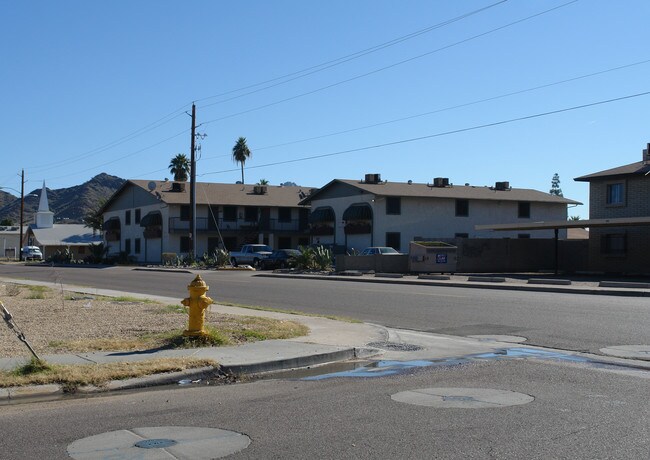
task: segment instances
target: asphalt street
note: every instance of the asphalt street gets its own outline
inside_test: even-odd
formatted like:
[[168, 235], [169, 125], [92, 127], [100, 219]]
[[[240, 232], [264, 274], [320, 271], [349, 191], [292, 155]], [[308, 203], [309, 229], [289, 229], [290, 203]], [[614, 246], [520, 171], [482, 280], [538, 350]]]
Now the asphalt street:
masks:
[[[68, 458], [66, 450], [74, 441], [105, 432], [146, 427], [210, 427], [244, 434], [251, 438], [250, 446], [229, 458], [350, 458], [359, 459], [392, 458], [454, 458], [544, 459], [555, 458], [588, 459], [646, 459], [650, 451], [650, 402], [647, 397], [648, 379], [568, 364], [521, 360], [511, 360], [413, 370], [401, 375], [372, 378], [340, 378], [312, 381], [287, 378], [224, 386], [173, 387], [144, 392], [111, 394], [107, 396], [2, 407], [1, 458]], [[531, 402], [513, 406], [475, 409], [427, 407], [401, 402], [393, 398], [401, 392], [450, 387], [505, 390], [531, 396]]]
[[[646, 298], [474, 289], [452, 287], [424, 286], [268, 278], [255, 276], [255, 272], [237, 271], [207, 271], [200, 273], [210, 287], [209, 295], [217, 301], [249, 305], [259, 305], [315, 313], [345, 316], [390, 327], [462, 336], [503, 334], [527, 337], [527, 344], [567, 350], [598, 353], [601, 348], [614, 346], [644, 344], [648, 342], [648, 325], [650, 321], [650, 301]], [[0, 275], [149, 294], [182, 298], [187, 294], [186, 286], [194, 276], [188, 273], [168, 273], [135, 271], [128, 267], [116, 267], [100, 269], [0, 265]]]

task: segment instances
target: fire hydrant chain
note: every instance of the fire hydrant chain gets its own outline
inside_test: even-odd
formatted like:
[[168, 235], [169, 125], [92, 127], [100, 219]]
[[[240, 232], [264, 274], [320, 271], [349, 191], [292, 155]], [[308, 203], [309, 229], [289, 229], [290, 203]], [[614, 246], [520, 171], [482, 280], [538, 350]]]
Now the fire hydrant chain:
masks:
[[182, 300], [182, 304], [189, 308], [189, 312], [188, 329], [183, 332], [183, 336], [196, 337], [206, 336], [208, 333], [204, 330], [205, 315], [205, 311], [214, 301], [204, 294], [210, 289], [198, 274], [193, 281], [188, 285], [189, 297]]

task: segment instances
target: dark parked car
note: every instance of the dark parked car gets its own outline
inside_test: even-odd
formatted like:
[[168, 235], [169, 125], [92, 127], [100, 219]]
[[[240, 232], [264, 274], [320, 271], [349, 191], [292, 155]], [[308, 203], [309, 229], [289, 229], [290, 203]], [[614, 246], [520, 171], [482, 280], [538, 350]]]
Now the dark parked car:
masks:
[[301, 251], [293, 249], [280, 249], [278, 250], [274, 250], [271, 255], [266, 258], [260, 261], [260, 265], [262, 269], [267, 269], [286, 268], [291, 265], [291, 259], [299, 255]]

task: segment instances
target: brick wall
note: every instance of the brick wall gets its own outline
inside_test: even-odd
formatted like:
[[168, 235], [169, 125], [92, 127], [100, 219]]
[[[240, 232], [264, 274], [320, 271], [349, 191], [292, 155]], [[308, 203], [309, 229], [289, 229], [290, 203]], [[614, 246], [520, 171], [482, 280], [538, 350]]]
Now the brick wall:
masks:
[[[590, 229], [589, 251], [589, 267], [591, 271], [632, 274], [650, 274], [650, 226], [638, 226], [636, 227], [604, 228], [596, 228]], [[615, 180], [592, 180], [590, 184], [590, 219], [598, 219], [636, 217], [650, 217], [650, 176], [638, 175]], [[607, 254], [603, 248], [603, 237], [608, 234], [624, 234], [626, 241], [626, 249], [624, 254]], [[607, 205], [607, 184], [623, 182], [625, 186], [625, 199], [623, 205]]]

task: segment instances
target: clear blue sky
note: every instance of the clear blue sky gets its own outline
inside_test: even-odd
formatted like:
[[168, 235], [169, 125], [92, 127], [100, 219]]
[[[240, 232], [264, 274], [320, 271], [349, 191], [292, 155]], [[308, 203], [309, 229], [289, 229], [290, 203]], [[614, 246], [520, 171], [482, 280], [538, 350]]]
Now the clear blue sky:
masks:
[[[432, 182], [434, 177], [449, 177], [453, 184], [493, 185], [495, 181], [509, 181], [512, 186], [549, 191], [553, 174], [559, 173], [564, 196], [586, 203], [569, 214], [588, 217], [588, 185], [572, 181], [574, 177], [641, 160], [641, 151], [650, 139], [650, 96], [646, 95], [542, 117], [406, 142], [402, 141], [500, 122], [650, 91], [649, 2], [645, 0], [567, 0], [451, 1], [414, 0], [242, 1], [0, 1], [0, 82], [1, 86], [0, 143], [2, 154], [0, 186], [20, 188], [19, 170], [25, 168], [27, 191], [40, 187], [44, 179], [49, 189], [77, 185], [102, 172], [133, 179], [161, 179], [171, 176], [166, 166], [176, 153], [189, 154], [191, 102], [196, 100], [198, 132], [204, 133], [197, 180], [232, 183], [240, 179], [239, 167], [231, 160], [231, 150], [238, 136], [245, 136], [253, 153], [244, 170], [247, 184], [266, 178], [272, 185], [288, 181], [317, 188], [336, 178], [354, 179], [379, 172], [386, 181]], [[276, 163], [341, 152], [347, 153], [282, 164]], [[624, 66], [628, 67], [583, 78], [576, 78]], [[432, 30], [395, 43], [427, 28]], [[384, 147], [356, 150], [396, 142]]]

